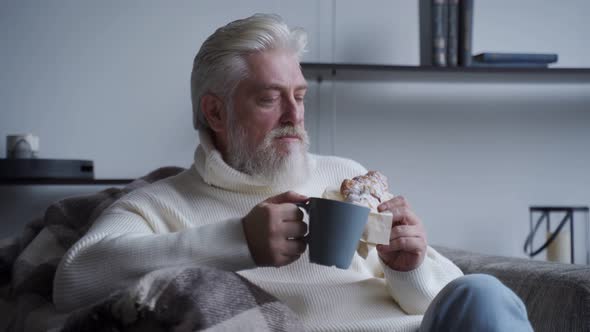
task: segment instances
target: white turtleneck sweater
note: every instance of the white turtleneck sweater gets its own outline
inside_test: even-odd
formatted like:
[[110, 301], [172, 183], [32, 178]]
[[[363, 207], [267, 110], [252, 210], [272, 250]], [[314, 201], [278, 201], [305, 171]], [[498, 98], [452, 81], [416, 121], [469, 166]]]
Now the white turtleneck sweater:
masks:
[[201, 135], [201, 143], [196, 151], [194, 166], [177, 175], [135, 190], [115, 203], [102, 214], [85, 236], [67, 252], [58, 268], [54, 284], [54, 301], [58, 310], [67, 311], [100, 301], [114, 291], [131, 284], [150, 271], [162, 268], [181, 265], [203, 265], [237, 272], [287, 304], [300, 318], [307, 329], [327, 331], [415, 331], [419, 326], [423, 315], [432, 299], [448, 282], [463, 274], [454, 264], [430, 247], [421, 266], [410, 272], [394, 271], [382, 263], [374, 249], [365, 260], [356, 253], [349, 269], [345, 270], [310, 263], [306, 252], [294, 263], [280, 268], [255, 266], [246, 242], [241, 220], [255, 205], [266, 199], [289, 189], [307, 196], [320, 196], [326, 187], [339, 185], [343, 179], [366, 173], [366, 169], [354, 161], [333, 157], [310, 155], [311, 174], [308, 180], [293, 188], [273, 188], [229, 167], [206, 135]]

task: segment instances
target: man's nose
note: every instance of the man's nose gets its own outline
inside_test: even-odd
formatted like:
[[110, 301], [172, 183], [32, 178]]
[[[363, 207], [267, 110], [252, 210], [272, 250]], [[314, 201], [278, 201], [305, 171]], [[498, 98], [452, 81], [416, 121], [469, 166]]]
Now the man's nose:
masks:
[[304, 114], [304, 110], [303, 105], [298, 103], [294, 96], [289, 97], [291, 98], [286, 98], [285, 102], [283, 103], [281, 119], [281, 123], [287, 124], [296, 125], [302, 122]]

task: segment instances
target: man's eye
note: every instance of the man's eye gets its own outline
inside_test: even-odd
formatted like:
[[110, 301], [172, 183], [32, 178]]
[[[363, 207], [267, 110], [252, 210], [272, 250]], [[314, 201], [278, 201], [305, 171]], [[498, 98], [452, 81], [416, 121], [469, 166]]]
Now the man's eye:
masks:
[[303, 95], [299, 96], [295, 96], [295, 100], [298, 102], [304, 102], [305, 96]]
[[277, 101], [275, 100], [278, 100], [278, 97], [264, 97], [259, 99], [260, 103], [265, 104], [271, 104]]

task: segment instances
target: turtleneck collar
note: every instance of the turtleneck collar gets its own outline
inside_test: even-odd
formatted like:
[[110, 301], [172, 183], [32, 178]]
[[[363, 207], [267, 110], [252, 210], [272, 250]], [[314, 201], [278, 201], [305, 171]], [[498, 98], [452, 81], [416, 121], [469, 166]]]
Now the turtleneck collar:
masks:
[[[215, 147], [212, 139], [206, 130], [199, 130], [199, 137], [200, 143], [195, 151], [193, 167], [207, 184], [217, 187], [232, 191], [254, 193], [263, 193], [274, 194], [294, 189], [278, 186], [274, 186], [250, 175], [241, 172], [228, 165], [223, 159], [222, 155]], [[308, 160], [311, 172], [315, 167], [315, 160], [313, 155], [308, 155]]]

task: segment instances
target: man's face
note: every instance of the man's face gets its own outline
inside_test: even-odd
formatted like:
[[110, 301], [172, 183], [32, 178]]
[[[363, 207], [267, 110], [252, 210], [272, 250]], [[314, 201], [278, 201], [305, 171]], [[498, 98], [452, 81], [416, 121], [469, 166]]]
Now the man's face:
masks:
[[248, 77], [239, 83], [232, 100], [233, 108], [228, 115], [227, 160], [231, 166], [241, 171], [275, 181], [282, 173], [289, 172], [291, 176], [297, 175], [298, 169], [305, 167], [307, 147], [309, 143], [304, 127], [304, 100], [307, 84], [301, 72], [298, 60], [295, 55], [282, 51], [267, 51], [253, 54], [246, 57], [249, 73]]

